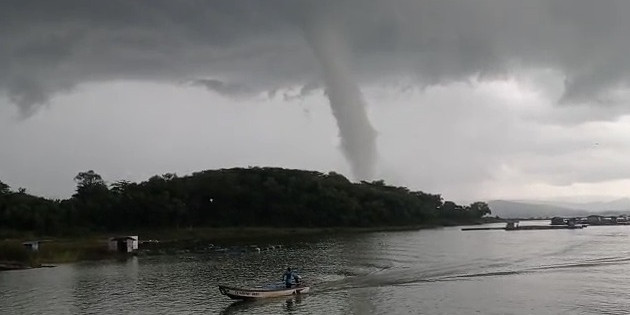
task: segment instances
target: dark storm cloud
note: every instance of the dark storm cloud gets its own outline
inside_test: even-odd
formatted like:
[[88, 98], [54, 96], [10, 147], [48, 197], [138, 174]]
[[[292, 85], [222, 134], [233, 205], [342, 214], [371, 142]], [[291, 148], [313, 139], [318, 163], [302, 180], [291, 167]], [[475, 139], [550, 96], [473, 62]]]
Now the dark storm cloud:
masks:
[[202, 86], [209, 90], [213, 91], [219, 94], [227, 96], [244, 96], [251, 95], [252, 92], [251, 89], [246, 86], [223, 81], [214, 79], [196, 79], [189, 82], [193, 85]]
[[566, 90], [561, 101], [571, 103], [589, 102], [613, 88], [628, 86], [630, 67], [626, 57], [630, 51], [630, 43], [626, 38], [630, 25], [624, 14], [630, 10], [630, 2], [621, 0], [590, 1], [586, 0], [465, 0], [445, 1], [385, 0], [309, 1], [192, 1], [3, 1], [0, 5], [0, 68], [0, 88], [9, 94], [12, 100], [27, 112], [56, 92], [82, 82], [122, 79], [183, 80], [209, 76], [221, 81], [250, 86], [254, 89], [268, 90], [290, 84], [306, 84], [319, 74], [319, 67], [303, 36], [304, 25], [323, 16], [334, 21], [338, 32], [351, 48], [353, 68], [360, 82], [379, 80], [384, 77], [407, 76], [416, 78], [424, 85], [460, 80], [469, 76], [498, 77], [529, 67], [553, 68], [566, 77]]
[[[370, 178], [376, 157], [375, 132], [367, 118], [360, 84], [407, 79], [422, 86], [465, 80], [503, 78], [527, 69], [550, 69], [564, 78], [564, 91], [557, 103], [596, 108], [597, 117], [609, 117], [626, 112], [606, 102], [611, 92], [627, 88], [630, 81], [630, 43], [627, 39], [630, 22], [624, 15], [630, 11], [630, 1], [620, 0], [355, 0], [317, 0], [171, 1], [163, 0], [141, 1], [2, 1], [0, 6], [0, 88], [26, 117], [57, 93], [83, 83], [124, 79], [175, 82], [194, 82], [223, 95], [253, 95], [263, 91], [272, 92], [286, 87], [305, 86], [322, 81], [339, 127], [342, 147], [358, 177]], [[310, 87], [299, 93], [309, 94]]]
[[[279, 85], [300, 78], [302, 60], [294, 60], [293, 54], [302, 55], [308, 50], [280, 11], [259, 1], [241, 2], [238, 7], [230, 1], [149, 1], [145, 2], [113, 1], [86, 2], [80, 1], [30, 1], [5, 1], [0, 4], [0, 69], [0, 88], [8, 93], [12, 101], [26, 111], [43, 102], [55, 92], [83, 82], [128, 79], [175, 81], [195, 79], [211, 76], [234, 85], [248, 85], [249, 80], [258, 89]], [[224, 85], [220, 90], [233, 89]]]
[[311, 82], [301, 86], [297, 92], [298, 93], [287, 93], [289, 92], [284, 93], [283, 98], [286, 101], [301, 100], [307, 97], [312, 95], [317, 91], [322, 89], [321, 83]]

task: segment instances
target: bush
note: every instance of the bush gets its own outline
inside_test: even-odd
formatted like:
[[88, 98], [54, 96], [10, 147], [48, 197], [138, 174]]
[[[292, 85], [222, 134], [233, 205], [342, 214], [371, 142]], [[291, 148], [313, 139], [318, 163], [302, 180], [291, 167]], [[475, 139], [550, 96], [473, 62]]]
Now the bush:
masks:
[[21, 243], [9, 241], [0, 241], [0, 261], [11, 261], [23, 263], [30, 263], [31, 259], [31, 254], [28, 249], [25, 248]]

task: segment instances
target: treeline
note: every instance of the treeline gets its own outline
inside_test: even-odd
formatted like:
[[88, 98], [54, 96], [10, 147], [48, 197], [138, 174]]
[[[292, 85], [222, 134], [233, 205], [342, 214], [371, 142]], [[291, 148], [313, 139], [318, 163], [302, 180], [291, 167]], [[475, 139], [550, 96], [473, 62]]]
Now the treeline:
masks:
[[311, 171], [252, 167], [202, 171], [182, 178], [172, 174], [158, 175], [139, 183], [120, 181], [108, 185], [95, 171], [80, 172], [75, 178], [77, 185], [76, 193], [67, 200], [51, 200], [31, 195], [24, 190], [14, 191], [0, 181], [0, 228], [15, 231], [29, 231], [44, 235], [76, 234], [91, 231], [119, 231], [140, 228], [163, 228], [249, 226], [304, 227], [360, 227], [425, 224], [462, 223], [473, 221], [491, 213], [486, 203], [478, 202], [464, 207], [449, 201], [444, 202], [441, 196], [387, 185], [382, 181], [353, 183], [343, 176], [333, 172], [327, 174]]

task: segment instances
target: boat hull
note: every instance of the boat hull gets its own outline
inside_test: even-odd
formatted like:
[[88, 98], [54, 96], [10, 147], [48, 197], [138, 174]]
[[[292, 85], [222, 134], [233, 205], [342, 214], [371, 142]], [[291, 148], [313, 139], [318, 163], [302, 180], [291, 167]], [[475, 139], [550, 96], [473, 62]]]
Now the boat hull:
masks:
[[298, 295], [304, 294], [309, 292], [310, 287], [302, 285], [289, 288], [262, 289], [242, 288], [237, 288], [220, 285], [219, 288], [221, 294], [225, 295], [232, 299], [240, 300], [244, 300], [257, 299], [278, 297]]

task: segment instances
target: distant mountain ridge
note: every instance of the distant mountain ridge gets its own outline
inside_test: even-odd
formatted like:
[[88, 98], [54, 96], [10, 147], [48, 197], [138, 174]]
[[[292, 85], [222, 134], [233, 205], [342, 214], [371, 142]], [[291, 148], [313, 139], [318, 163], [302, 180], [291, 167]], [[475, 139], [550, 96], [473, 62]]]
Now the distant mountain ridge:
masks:
[[547, 201], [521, 201], [499, 200], [488, 201], [488, 204], [492, 212], [492, 214], [503, 218], [528, 218], [543, 217], [566, 216], [587, 216], [593, 214], [614, 215], [630, 213], [630, 198], [623, 198], [607, 202], [594, 202], [580, 203]]
[[[587, 202], [581, 203], [573, 202], [551, 201], [541, 201], [537, 203], [548, 205], [552, 205], [572, 209], [581, 209], [589, 211], [597, 212], [604, 211], [630, 211], [630, 198], [622, 198], [614, 200], [605, 202]], [[527, 203], [529, 201], [524, 201]]]

